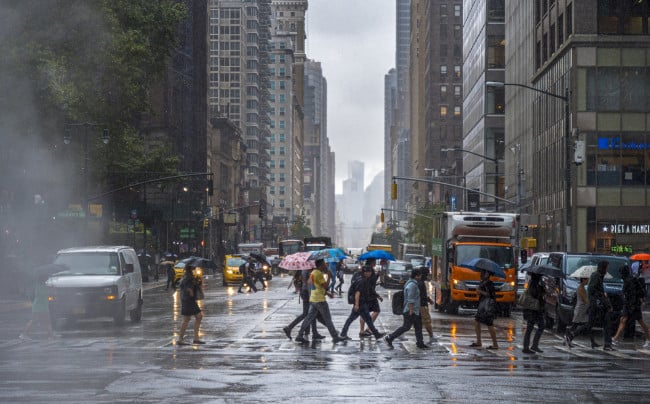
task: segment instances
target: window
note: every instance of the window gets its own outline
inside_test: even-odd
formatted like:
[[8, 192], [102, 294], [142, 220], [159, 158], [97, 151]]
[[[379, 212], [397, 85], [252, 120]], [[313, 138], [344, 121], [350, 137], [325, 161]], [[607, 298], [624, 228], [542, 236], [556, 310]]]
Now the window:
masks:
[[440, 68], [440, 73], [441, 77], [446, 77], [447, 73], [447, 66], [445, 65], [441, 65]]
[[286, 42], [280, 42], [279, 47], [281, 49], [285, 49], [286, 47]]
[[284, 80], [280, 80], [279, 83], [279, 88], [283, 90], [286, 88], [286, 84]]
[[269, 84], [270, 84], [270, 88], [271, 90], [275, 90], [276, 88], [276, 82], [274, 81], [270, 81]]
[[285, 174], [284, 172], [280, 172], [279, 175], [279, 181], [281, 182], [285, 182]]
[[454, 16], [457, 17], [462, 17], [462, 5], [458, 4], [455, 4], [454, 7]]
[[283, 169], [284, 167], [285, 169], [285, 161], [286, 160], [283, 159], [279, 160], [279, 168]]
[[442, 100], [446, 99], [447, 93], [447, 86], [445, 85], [441, 85], [440, 90], [440, 96]]
[[279, 194], [281, 195], [285, 195], [285, 188], [287, 187], [283, 186], [279, 186]]
[[271, 155], [275, 155], [275, 147], [271, 147], [270, 149], [270, 153]]
[[446, 17], [448, 15], [447, 12], [447, 4], [441, 4], [440, 7], [440, 13], [441, 17]]
[[454, 116], [456, 117], [460, 117], [461, 115], [461, 107], [459, 106], [455, 106], [454, 109]]
[[650, 140], [647, 134], [640, 132], [591, 132], [586, 134], [587, 180], [587, 185], [608, 186], [633, 185], [640, 186], [650, 185], [650, 159], [647, 152], [650, 145]]
[[285, 122], [284, 120], [280, 120], [279, 123], [279, 128], [281, 129], [285, 129]]
[[272, 169], [276, 167], [276, 163], [275, 160], [270, 160], [269, 165], [270, 163], [270, 168], [272, 168]]
[[275, 126], [275, 121], [273, 120], [272, 119], [269, 123], [269, 125], [271, 129], [275, 128], [276, 124]]
[[505, 114], [505, 89], [502, 87], [487, 87], [486, 112], [488, 114]]
[[279, 114], [280, 116], [284, 116], [285, 114], [285, 107], [280, 107], [279, 110]]
[[276, 113], [276, 112], [275, 108], [270, 108], [269, 111], [269, 115], [275, 115]]
[[280, 146], [279, 149], [279, 154], [281, 155], [285, 155], [285, 148], [284, 146]]
[[440, 114], [441, 118], [446, 118], [447, 114], [447, 106], [445, 105], [441, 105], [440, 108]]
[[601, 67], [587, 69], [586, 102], [586, 111], [633, 111], [642, 112], [647, 110], [649, 103], [646, 95], [650, 90], [650, 68], [644, 67], [630, 67], [626, 68], [614, 67]]
[[286, 76], [286, 68], [282, 67], [279, 70], [279, 76]]
[[279, 206], [280, 208], [284, 208], [285, 206], [285, 201], [284, 199], [280, 199], [279, 202]]
[[487, 60], [488, 68], [505, 68], [505, 39], [501, 36], [490, 36], [488, 39], [488, 43]]
[[559, 48], [564, 41], [564, 31], [563, 33], [564, 27], [564, 16], [565, 15], [561, 14], [558, 17], [557, 22], [558, 32], [557, 30], [558, 42], [558, 46]]
[[270, 186], [269, 191], [270, 194], [274, 195], [275, 193], [275, 186]]
[[285, 56], [286, 55], [282, 54], [280, 56], [279, 54], [279, 59], [280, 63], [285, 63]]
[[454, 96], [458, 97], [462, 96], [462, 86], [454, 86]]
[[456, 77], [457, 78], [461, 78], [462, 76], [462, 67], [459, 65], [455, 65], [454, 68], [454, 74]]
[[447, 45], [445, 44], [441, 44], [440, 47], [440, 56], [443, 57], [447, 57]]
[[279, 102], [282, 103], [286, 102], [286, 95], [284, 94], [280, 94], [279, 97]]
[[285, 135], [284, 133], [280, 133], [279, 136], [279, 141], [282, 143], [286, 142], [285, 141]]

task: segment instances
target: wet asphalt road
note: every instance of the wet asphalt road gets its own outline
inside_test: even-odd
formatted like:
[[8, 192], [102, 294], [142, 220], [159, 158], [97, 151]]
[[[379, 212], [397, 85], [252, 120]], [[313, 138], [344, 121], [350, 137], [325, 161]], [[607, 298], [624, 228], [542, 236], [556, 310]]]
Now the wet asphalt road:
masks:
[[[590, 349], [586, 339], [577, 339], [578, 346], [569, 350], [555, 334], [545, 331], [541, 344], [544, 354], [523, 356], [521, 349], [523, 326], [520, 313], [496, 320], [500, 348], [497, 352], [468, 347], [474, 338], [473, 315], [469, 312], [454, 316], [433, 312], [435, 339], [430, 350], [423, 351], [416, 348], [413, 332], [409, 332], [390, 349], [385, 343], [356, 337], [358, 326], [350, 327], [351, 341], [333, 346], [329, 337], [321, 342], [302, 345], [288, 340], [281, 329], [301, 311], [297, 296], [288, 289], [289, 277], [280, 275], [269, 282], [269, 289], [255, 294], [237, 294], [237, 287], [221, 287], [221, 276], [206, 279], [206, 299], [202, 303], [205, 315], [201, 337], [208, 343], [203, 346], [176, 346], [173, 342], [178, 329], [180, 309], [176, 294], [165, 291], [163, 282], [147, 285], [142, 323], [116, 327], [107, 319], [81, 321], [60, 330], [58, 338], [49, 341], [43, 333], [26, 343], [16, 337], [30, 316], [29, 304], [22, 301], [4, 301], [0, 308], [0, 402], [132, 403], [285, 402], [493, 402], [650, 402], [650, 351], [640, 349], [641, 340], [624, 342], [615, 353]], [[401, 324], [401, 317], [390, 314], [390, 298], [393, 291], [377, 287], [384, 300], [377, 324], [379, 331], [392, 331]], [[351, 309], [344, 297], [329, 300], [335, 326], [340, 330]], [[484, 330], [484, 344], [490, 338]], [[320, 325], [320, 333], [327, 334], [326, 329]]]

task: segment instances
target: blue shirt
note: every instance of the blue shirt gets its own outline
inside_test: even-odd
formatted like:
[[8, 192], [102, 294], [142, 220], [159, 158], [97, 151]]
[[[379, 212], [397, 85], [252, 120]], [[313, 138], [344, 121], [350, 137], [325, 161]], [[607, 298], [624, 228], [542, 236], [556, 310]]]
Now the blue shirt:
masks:
[[416, 315], [420, 315], [420, 294], [418, 284], [415, 279], [409, 279], [406, 283], [404, 287], [404, 304], [403, 313], [408, 315], [409, 311], [409, 303], [413, 304], [413, 310]]

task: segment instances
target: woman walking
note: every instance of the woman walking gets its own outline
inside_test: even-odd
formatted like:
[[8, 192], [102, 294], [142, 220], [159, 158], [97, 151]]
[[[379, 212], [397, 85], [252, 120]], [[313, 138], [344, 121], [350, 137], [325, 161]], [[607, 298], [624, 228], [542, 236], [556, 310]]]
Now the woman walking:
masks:
[[[528, 293], [539, 302], [537, 309], [524, 308], [523, 313], [523, 318], [527, 321], [526, 330], [524, 335], [523, 348], [522, 352], [528, 354], [544, 352], [539, 347], [539, 341], [543, 333], [545, 325], [544, 314], [544, 299], [545, 289], [541, 281], [541, 275], [536, 273], [531, 273], [529, 285], [527, 291], [524, 293]], [[530, 347], [530, 338], [535, 325], [538, 327], [533, 338], [532, 345]]]
[[181, 300], [181, 313], [183, 317], [180, 327], [179, 336], [176, 345], [188, 345], [184, 340], [184, 335], [188, 324], [192, 316], [195, 316], [194, 327], [194, 335], [193, 344], [206, 344], [199, 339], [199, 331], [202, 318], [202, 314], [197, 302], [197, 296], [198, 290], [201, 286], [193, 274], [194, 266], [189, 264], [184, 267], [184, 275], [180, 282], [179, 288]]
[[[492, 340], [492, 345], [487, 347], [487, 349], [496, 350], [498, 349], [498, 345], [496, 337], [496, 332], [493, 323], [493, 321], [496, 316], [496, 310], [483, 312], [478, 309], [475, 319], [475, 323], [476, 341], [471, 344], [470, 347], [482, 347], [481, 330], [481, 323], [485, 324], [487, 327]], [[479, 307], [481, 307], [481, 302], [487, 299], [492, 299], [494, 303], [496, 296], [496, 291], [492, 282], [489, 278], [490, 276], [490, 272], [485, 270], [481, 270], [481, 280], [477, 290], [479, 294]]]
[[[589, 318], [589, 300], [586, 288], [589, 278], [580, 278], [580, 282], [577, 288], [576, 299], [576, 304], [574, 310], [571, 328], [565, 333], [565, 342], [569, 349], [573, 347], [572, 342], [575, 336], [587, 329]], [[597, 345], [591, 332], [590, 336], [592, 348]]]
[[48, 278], [48, 274], [39, 274], [37, 278], [37, 283], [34, 290], [34, 298], [32, 304], [32, 317], [28, 322], [19, 337], [21, 340], [29, 340], [31, 339], [27, 334], [35, 323], [45, 327], [48, 332], [48, 337], [51, 338], [54, 336], [51, 323], [49, 309], [49, 290], [46, 284]]

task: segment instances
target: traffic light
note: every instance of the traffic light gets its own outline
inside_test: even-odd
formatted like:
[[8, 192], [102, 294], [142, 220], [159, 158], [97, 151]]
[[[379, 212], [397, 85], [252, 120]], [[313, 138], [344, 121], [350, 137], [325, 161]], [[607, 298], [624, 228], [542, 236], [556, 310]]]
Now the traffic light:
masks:
[[397, 184], [394, 180], [391, 186], [391, 199], [393, 200], [397, 200]]
[[385, 222], [385, 218], [383, 210], [380, 215], [380, 222], [383, 223]]
[[203, 228], [208, 228], [209, 226], [209, 219], [207, 218], [206, 217], [203, 221]]
[[386, 236], [390, 235], [390, 229], [391, 228], [387, 227], [385, 229], [385, 234]]
[[260, 201], [259, 210], [259, 218], [261, 219], [265, 219], [266, 215], [266, 202], [264, 201]]
[[209, 178], [207, 182], [206, 191], [209, 196], [213, 196], [213, 183], [212, 178]]

